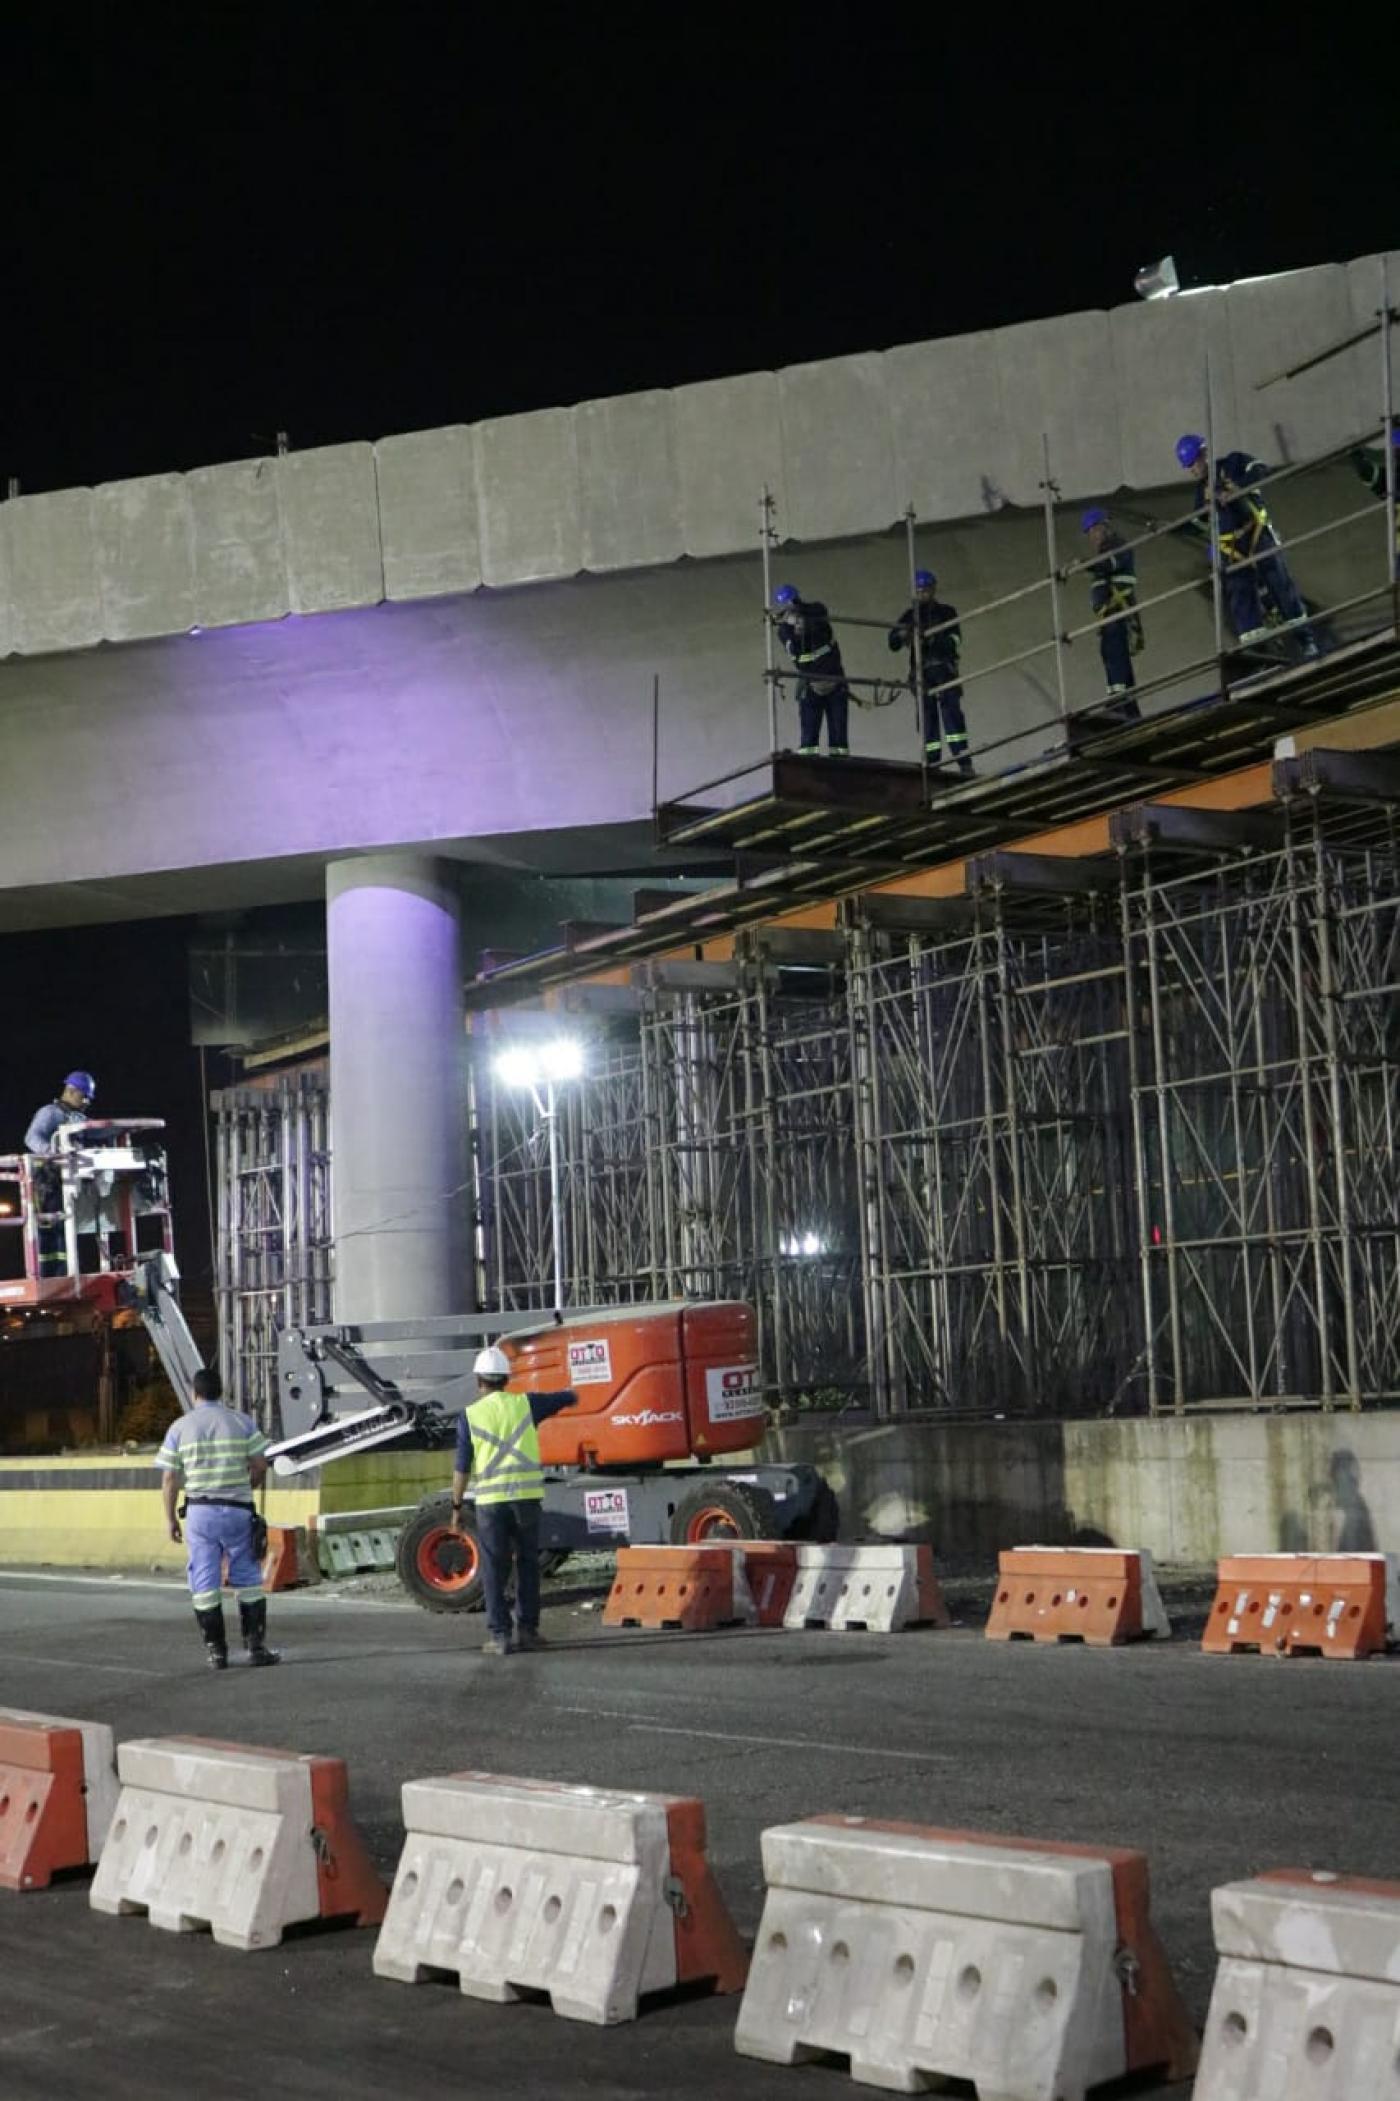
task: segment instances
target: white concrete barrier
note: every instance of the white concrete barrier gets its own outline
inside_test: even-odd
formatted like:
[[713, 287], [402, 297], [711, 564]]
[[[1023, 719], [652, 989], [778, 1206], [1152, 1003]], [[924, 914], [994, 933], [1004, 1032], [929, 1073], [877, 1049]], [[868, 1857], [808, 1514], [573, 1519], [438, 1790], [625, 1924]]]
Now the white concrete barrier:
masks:
[[384, 1909], [384, 1892], [348, 1817], [343, 1761], [188, 1738], [130, 1740], [118, 1747], [117, 1762], [121, 1789], [89, 1897], [93, 1909], [112, 1915], [145, 1913], [153, 1926], [175, 1933], [208, 1929], [220, 1945], [247, 1951], [276, 1946], [288, 1925], [350, 1914], [363, 1924], [377, 1923]]
[[707, 1977], [721, 1990], [738, 1989], [747, 1965], [705, 1863], [703, 1811], [699, 1802], [471, 1773], [407, 1783], [403, 1790], [405, 1842], [373, 1961], [377, 1976], [415, 1984], [434, 1972], [455, 1974], [466, 1996], [504, 2003], [531, 1989], [548, 1993], [555, 2014], [600, 2025], [635, 2019], [641, 1996]]
[[835, 1631], [853, 1628], [887, 1632], [918, 1624], [950, 1624], [934, 1570], [931, 1547], [915, 1545], [821, 1545], [804, 1542], [797, 1544], [797, 1572], [783, 1624], [790, 1631], [820, 1624]]
[[761, 1839], [768, 1893], [735, 2038], [739, 2053], [783, 2065], [834, 2053], [847, 2057], [854, 2080], [900, 2091], [918, 2091], [934, 2076], [972, 2081], [980, 2101], [1079, 2101], [1097, 2083], [1157, 2064], [1182, 2077], [1194, 2064], [1194, 2038], [1147, 1917], [1146, 1863], [1139, 1854], [1034, 1845], [984, 1836], [831, 1817], [768, 1830]]
[[1223, 1886], [1212, 1893], [1212, 1913], [1219, 1963], [1193, 2101], [1400, 2101], [1400, 1886], [1300, 1871]]
[[0, 1707], [0, 1725], [16, 1723], [79, 1731], [83, 1742], [83, 1775], [89, 1860], [97, 1861], [110, 1828], [118, 1796], [118, 1785], [113, 1730], [105, 1724], [8, 1707]]

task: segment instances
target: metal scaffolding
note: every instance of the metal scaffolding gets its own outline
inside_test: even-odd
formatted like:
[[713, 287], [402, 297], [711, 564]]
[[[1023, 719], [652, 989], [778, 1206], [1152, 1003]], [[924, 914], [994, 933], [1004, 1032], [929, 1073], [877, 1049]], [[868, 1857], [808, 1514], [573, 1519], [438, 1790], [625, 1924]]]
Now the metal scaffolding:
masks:
[[967, 898], [932, 902], [881, 897], [854, 901], [846, 916], [853, 950], [849, 986], [852, 1036], [858, 1047], [866, 1312], [877, 1398], [884, 1412], [931, 1406], [960, 1413], [1097, 1412], [1118, 1404], [1136, 1346], [1127, 1292], [1130, 1241], [1123, 1162], [1127, 1100], [1121, 1007], [1122, 957], [1101, 900], [1038, 895], [1028, 857], [1007, 854], [976, 865]]
[[331, 1318], [333, 1255], [330, 1191], [329, 1098], [323, 1069], [281, 1075], [274, 1086], [245, 1086], [217, 1091], [210, 1102], [216, 1125], [217, 1222], [215, 1272], [220, 1369], [227, 1389], [268, 1428], [276, 1428], [276, 1335], [286, 1325], [319, 1323]]
[[[1140, 1272], [1151, 1409], [1240, 1405], [1359, 1405], [1400, 1395], [1400, 1238], [1396, 1153], [1400, 1036], [1396, 804], [1383, 799], [1337, 800], [1316, 767], [1289, 760], [1282, 770], [1278, 838], [1266, 845], [1251, 825], [1252, 850], [1222, 861], [1210, 842], [1155, 838], [1150, 825], [1124, 831], [1123, 936], [1133, 989], [1129, 1010], [1134, 1146], [1138, 1167]], [[1215, 866], [1180, 865], [1207, 854]]]
[[[833, 928], [741, 928], [731, 962], [646, 961], [587, 1018], [585, 1075], [559, 1089], [557, 1184], [566, 1303], [623, 1304], [672, 1297], [743, 1297], [756, 1304], [769, 1390], [790, 1398], [867, 1400], [882, 1417], [921, 1409], [952, 1416], [1187, 1412], [1212, 1408], [1357, 1407], [1400, 1399], [1400, 756], [1319, 750], [1275, 762], [1273, 801], [1242, 813], [1147, 801], [1116, 812], [1103, 850], [1078, 858], [997, 850], [968, 860], [955, 897], [868, 890], [844, 899]], [[275, 1332], [283, 1322], [331, 1317], [328, 1122], [324, 1076], [313, 1072], [217, 1095], [221, 1363], [265, 1420], [272, 1421]], [[472, 1118], [479, 1303], [513, 1311], [552, 1304], [555, 1224], [547, 1136], [531, 1094], [497, 1083], [492, 1056], [503, 1030], [472, 1034]]]

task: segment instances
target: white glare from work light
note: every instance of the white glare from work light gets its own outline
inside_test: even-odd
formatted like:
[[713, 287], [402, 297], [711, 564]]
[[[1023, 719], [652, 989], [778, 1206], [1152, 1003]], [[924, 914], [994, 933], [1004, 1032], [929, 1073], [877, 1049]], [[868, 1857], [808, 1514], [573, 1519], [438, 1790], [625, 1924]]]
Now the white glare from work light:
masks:
[[502, 1050], [495, 1059], [496, 1076], [506, 1085], [513, 1087], [534, 1087], [544, 1082], [558, 1083], [581, 1077], [584, 1067], [583, 1046], [575, 1039], [562, 1038], [534, 1046], [515, 1046]]
[[780, 1244], [782, 1254], [792, 1257], [815, 1257], [823, 1255], [827, 1252], [827, 1245], [817, 1233], [808, 1232], [803, 1234], [790, 1236], [782, 1240]]
[[1134, 278], [1134, 287], [1139, 297], [1150, 301], [1174, 296], [1181, 290], [1174, 259], [1170, 254], [1154, 264], [1140, 269]]

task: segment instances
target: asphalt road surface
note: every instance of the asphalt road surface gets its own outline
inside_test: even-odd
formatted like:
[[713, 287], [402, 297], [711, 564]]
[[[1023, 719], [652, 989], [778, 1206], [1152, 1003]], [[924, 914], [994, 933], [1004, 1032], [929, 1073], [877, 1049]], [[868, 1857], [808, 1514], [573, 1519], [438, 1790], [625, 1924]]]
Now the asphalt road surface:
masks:
[[[1115, 1652], [984, 1644], [978, 1627], [888, 1637], [846, 1634], [611, 1635], [565, 1591], [545, 1614], [550, 1652], [500, 1661], [479, 1655], [482, 1621], [428, 1617], [406, 1604], [317, 1592], [272, 1600], [271, 1621], [286, 1660], [277, 1671], [208, 1674], [184, 1594], [165, 1582], [0, 1576], [0, 1703], [107, 1720], [121, 1736], [188, 1733], [344, 1756], [359, 1825], [387, 1877], [400, 1847], [399, 1788], [405, 1779], [466, 1769], [702, 1796], [708, 1810], [712, 1864], [742, 1932], [754, 1933], [762, 1903], [759, 1834], [769, 1824], [834, 1810], [1058, 1840], [1144, 1847], [1152, 1860], [1155, 1920], [1197, 2021], [1203, 2018], [1214, 1969], [1207, 1900], [1214, 1884], [1280, 1864], [1400, 1878], [1400, 1820], [1393, 1791], [1398, 1661], [1355, 1665], [1202, 1656], [1191, 1641]], [[733, 2054], [734, 1999], [697, 1998], [658, 2006], [635, 2024], [604, 2030], [561, 2021], [539, 2005], [487, 2006], [436, 1983], [414, 1989], [372, 1978], [369, 1932], [309, 1932], [255, 1957], [92, 1913], [77, 1879], [25, 1897], [0, 1891], [0, 2094], [10, 2101], [295, 2094], [302, 2101], [495, 2093], [632, 2101], [655, 2096], [826, 2101], [858, 2093], [842, 2068], [769, 2068]], [[1180, 2100], [1190, 2089], [1147, 2085], [1136, 2094]]]

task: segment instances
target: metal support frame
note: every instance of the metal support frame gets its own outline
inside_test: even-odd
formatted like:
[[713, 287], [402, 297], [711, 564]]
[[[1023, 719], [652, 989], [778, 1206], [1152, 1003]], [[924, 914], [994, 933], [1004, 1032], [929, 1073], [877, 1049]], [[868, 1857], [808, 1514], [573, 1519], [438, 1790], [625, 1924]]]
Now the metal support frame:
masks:
[[[566, 1303], [608, 1305], [712, 1296], [753, 1300], [770, 1387], [793, 1398], [869, 1400], [881, 1417], [919, 1409], [971, 1416], [1361, 1407], [1400, 1399], [1400, 1217], [1394, 1182], [1400, 1127], [1400, 770], [1380, 756], [1314, 751], [1277, 764], [1275, 808], [1237, 815], [1140, 806], [1114, 822], [1115, 862], [997, 852], [973, 861], [961, 898], [852, 897], [836, 931], [752, 930], [737, 936], [734, 962], [649, 966], [634, 1011], [598, 1018], [584, 1078], [559, 1091], [554, 1189], [546, 1134], [529, 1093], [499, 1086], [487, 1056], [472, 1061], [480, 1300], [512, 1318], [553, 1303], [556, 1243]], [[218, 1280], [224, 1377], [274, 1427], [276, 1332], [329, 1319], [331, 1258], [325, 1081], [306, 1075], [215, 1096], [219, 1194]]]
[[214, 1093], [217, 1214], [215, 1287], [219, 1326], [219, 1364], [225, 1387], [267, 1430], [277, 1431], [277, 1335], [286, 1327], [321, 1324], [331, 1319], [333, 1266], [328, 1084], [323, 1071], [282, 1076], [274, 1087], [236, 1087]]

